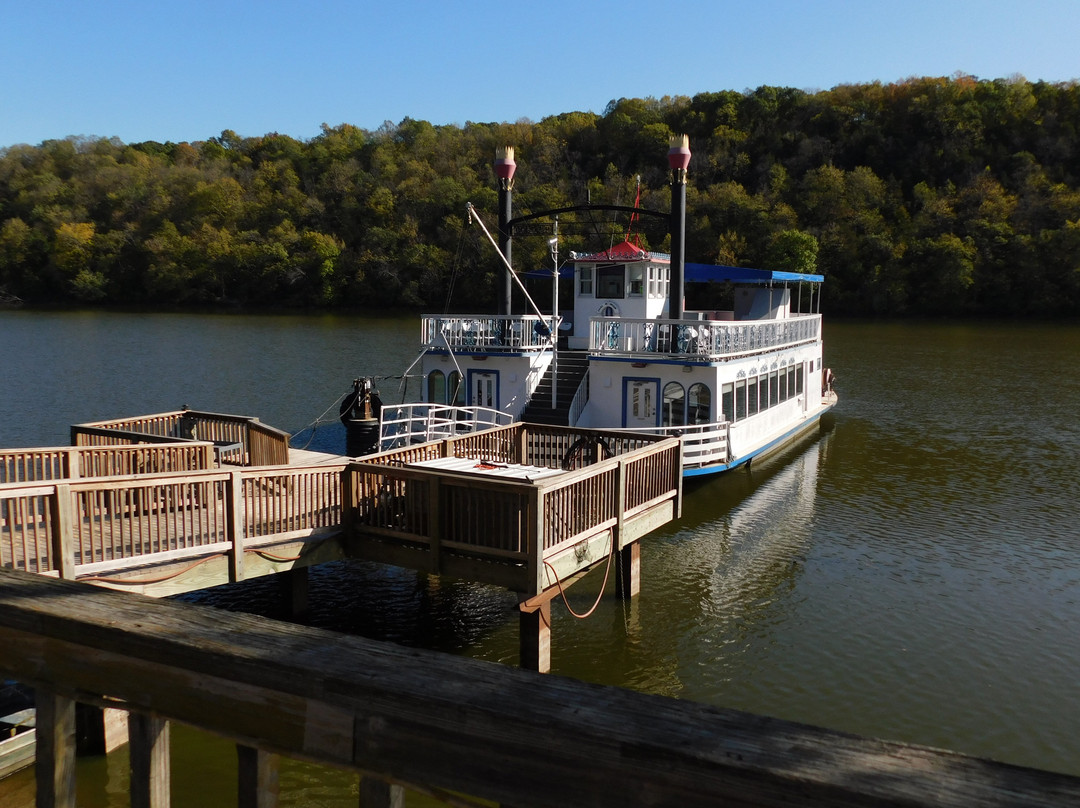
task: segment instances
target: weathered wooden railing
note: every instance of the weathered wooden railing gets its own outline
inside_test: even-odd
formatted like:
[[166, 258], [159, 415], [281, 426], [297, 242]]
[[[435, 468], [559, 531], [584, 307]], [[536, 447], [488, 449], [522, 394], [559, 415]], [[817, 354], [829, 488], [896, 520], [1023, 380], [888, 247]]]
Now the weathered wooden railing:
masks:
[[0, 483], [26, 482], [113, 476], [174, 471], [189, 471], [213, 468], [214, 444], [208, 441], [194, 442], [132, 445], [52, 447], [0, 450]]
[[179, 441], [209, 441], [217, 448], [220, 461], [243, 466], [283, 465], [288, 463], [289, 434], [269, 426], [252, 417], [188, 410], [75, 425], [71, 427], [72, 445], [83, 446], [120, 445], [144, 443], [165, 443]]
[[406, 788], [449, 799], [454, 794], [522, 808], [649, 805], [831, 808], [852, 806], [1061, 808], [1080, 805], [1080, 778], [1003, 764], [945, 751], [866, 738], [700, 704], [536, 674], [504, 666], [189, 605], [0, 570], [0, 673], [36, 687], [38, 710], [37, 805], [43, 808], [75, 808], [75, 699], [131, 711], [131, 805], [167, 805], [170, 777], [194, 776], [169, 767], [169, 722], [178, 721], [234, 741], [239, 751], [239, 805], [275, 806], [280, 795], [278, 772], [282, 755], [355, 771], [361, 776], [361, 801], [366, 808], [400, 805]]
[[305, 467], [217, 470], [0, 484], [0, 566], [69, 578], [112, 576], [135, 568], [217, 556], [227, 556], [233, 577], [243, 577], [243, 555], [287, 540], [316, 539], [340, 530], [342, 464]]
[[[380, 453], [350, 464], [346, 470], [343, 523], [351, 537], [350, 550], [358, 555], [501, 585], [527, 595], [539, 594], [613, 551], [622, 549], [659, 524], [651, 511], [664, 512], [664, 522], [678, 515], [681, 499], [681, 449], [677, 439], [532, 425], [520, 423], [457, 438]], [[538, 480], [491, 477], [414, 465], [444, 458], [466, 458], [493, 463], [557, 469], [581, 461], [583, 468]]]

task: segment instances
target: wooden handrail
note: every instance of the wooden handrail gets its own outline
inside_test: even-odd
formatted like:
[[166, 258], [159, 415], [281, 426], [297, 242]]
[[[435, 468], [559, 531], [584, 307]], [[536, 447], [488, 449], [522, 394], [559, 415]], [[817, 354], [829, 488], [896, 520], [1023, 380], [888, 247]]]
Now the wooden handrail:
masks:
[[1047, 808], [1080, 804], [1080, 778], [1009, 765], [930, 748], [871, 739], [694, 703], [537, 674], [504, 666], [170, 601], [153, 599], [10, 571], [0, 571], [0, 672], [38, 689], [40, 734], [53, 740], [37, 767], [39, 806], [74, 806], [73, 732], [68, 732], [73, 698], [130, 709], [150, 720], [155, 732], [134, 734], [133, 760], [152, 763], [137, 767], [132, 789], [167, 789], [168, 768], [157, 745], [168, 733], [160, 719], [180, 721], [258, 750], [371, 773], [395, 783], [450, 791], [524, 808], [583, 805], [618, 808], [629, 805], [732, 806], [899, 806]]
[[71, 431], [72, 445], [90, 445], [136, 443], [165, 443], [196, 440], [209, 441], [218, 446], [223, 460], [233, 464], [250, 466], [273, 465], [287, 465], [289, 455], [289, 435], [285, 431], [260, 423], [259, 418], [193, 410], [182, 410], [144, 416], [73, 425]]
[[339, 531], [341, 508], [340, 477], [344, 464], [303, 467], [194, 471], [0, 484], [0, 565], [42, 573], [60, 573], [62, 577], [120, 571], [144, 565], [165, 563], [221, 550], [224, 544], [234, 558], [240, 558], [248, 548], [274, 540], [314, 538]]

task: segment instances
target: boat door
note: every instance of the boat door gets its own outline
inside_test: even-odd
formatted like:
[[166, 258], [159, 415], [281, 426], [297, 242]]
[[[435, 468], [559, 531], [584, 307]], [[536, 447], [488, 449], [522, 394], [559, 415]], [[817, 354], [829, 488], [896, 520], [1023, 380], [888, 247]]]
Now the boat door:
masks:
[[659, 392], [659, 379], [624, 378], [623, 383], [623, 427], [630, 428], [656, 428], [659, 424], [658, 396]]
[[499, 409], [499, 388], [497, 371], [479, 371], [468, 369], [468, 405], [484, 407], [495, 409]]

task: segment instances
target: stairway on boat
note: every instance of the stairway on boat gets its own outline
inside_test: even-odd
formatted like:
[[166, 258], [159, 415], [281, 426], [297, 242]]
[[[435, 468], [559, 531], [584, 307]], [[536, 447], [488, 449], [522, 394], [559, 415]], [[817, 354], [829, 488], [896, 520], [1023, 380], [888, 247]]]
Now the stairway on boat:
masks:
[[558, 355], [558, 369], [556, 406], [552, 408], [553, 365], [548, 368], [524, 410], [522, 416], [523, 421], [536, 424], [568, 426], [570, 408], [578, 389], [588, 370], [589, 365], [587, 352], [581, 351], [560, 351]]

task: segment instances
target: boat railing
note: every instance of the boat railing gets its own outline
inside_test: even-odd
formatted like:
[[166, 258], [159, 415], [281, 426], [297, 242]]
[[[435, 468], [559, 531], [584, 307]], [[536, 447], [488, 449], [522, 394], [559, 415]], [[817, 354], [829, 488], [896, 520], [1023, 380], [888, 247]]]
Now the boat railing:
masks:
[[730, 460], [729, 445], [728, 441], [730, 422], [720, 421], [703, 424], [658, 427], [651, 429], [631, 428], [608, 430], [613, 432], [646, 434], [667, 437], [681, 437], [683, 444], [683, 466], [690, 469], [720, 463], [725, 463]]
[[619, 317], [597, 317], [590, 320], [589, 351], [595, 355], [661, 355], [684, 358], [691, 357], [706, 361], [793, 346], [819, 339], [821, 331], [821, 315], [795, 315], [784, 319], [744, 321], [632, 319]]
[[398, 405], [384, 405], [381, 412], [380, 447], [383, 451], [429, 441], [439, 440], [511, 423], [513, 419], [510, 414], [490, 408], [440, 405], [428, 403], [409, 403]]
[[483, 352], [498, 352], [515, 353], [541, 350], [551, 347], [551, 335], [560, 318], [544, 318], [534, 315], [458, 315], [454, 316], [426, 316], [422, 318], [422, 338], [424, 346], [430, 349], [448, 349], [456, 353]]
[[589, 373], [587, 369], [572, 400], [568, 413], [568, 423], [575, 426], [578, 420], [589, 400]]

